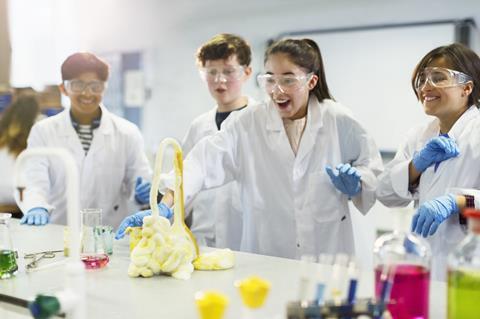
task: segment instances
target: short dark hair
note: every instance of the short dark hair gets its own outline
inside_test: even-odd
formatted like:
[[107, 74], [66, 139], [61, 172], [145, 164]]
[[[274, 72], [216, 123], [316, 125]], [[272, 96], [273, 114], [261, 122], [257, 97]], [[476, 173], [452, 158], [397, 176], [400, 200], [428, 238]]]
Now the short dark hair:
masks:
[[320, 103], [325, 99], [334, 99], [331, 95], [326, 81], [326, 77], [321, 53], [319, 47], [315, 41], [305, 38], [307, 39], [287, 39], [279, 40], [271, 44], [266, 50], [264, 58], [264, 63], [266, 63], [269, 57], [272, 55], [280, 53], [286, 54], [291, 62], [304, 69], [309, 73], [312, 72], [318, 76], [318, 80], [316, 85], [310, 92], [310, 94], [314, 94]]
[[418, 93], [415, 88], [415, 80], [419, 73], [425, 69], [433, 60], [441, 58], [446, 59], [451, 68], [456, 71], [459, 71], [468, 75], [473, 79], [473, 89], [468, 100], [468, 106], [475, 105], [480, 108], [480, 58], [475, 52], [463, 44], [458, 43], [454, 43], [449, 45], [437, 47], [425, 55], [417, 65], [414, 70], [412, 75], [411, 84], [415, 94], [419, 98]]
[[101, 81], [107, 81], [109, 76], [109, 67], [107, 63], [95, 55], [91, 53], [85, 52], [79, 52], [71, 55], [64, 61], [61, 67], [62, 81], [70, 80], [77, 77], [83, 73], [90, 72], [94, 72], [98, 77]]
[[228, 59], [231, 55], [236, 55], [239, 64], [243, 66], [249, 66], [251, 62], [251, 49], [248, 43], [244, 39], [239, 36], [231, 34], [223, 33], [215, 36], [208, 41], [199, 48], [196, 55], [197, 60], [201, 66], [204, 66], [207, 60]]

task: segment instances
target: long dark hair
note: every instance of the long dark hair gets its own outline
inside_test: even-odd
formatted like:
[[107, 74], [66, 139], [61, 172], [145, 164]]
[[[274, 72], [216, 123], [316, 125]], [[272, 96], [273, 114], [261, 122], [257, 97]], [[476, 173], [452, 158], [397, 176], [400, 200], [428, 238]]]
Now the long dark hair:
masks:
[[320, 103], [325, 99], [333, 99], [329, 91], [326, 79], [323, 62], [320, 50], [316, 42], [310, 39], [284, 39], [273, 43], [266, 50], [264, 58], [264, 63], [266, 63], [270, 55], [281, 53], [287, 54], [292, 62], [302, 68], [306, 69], [307, 73], [314, 73], [319, 77], [316, 85], [310, 92], [310, 94], [314, 94]]
[[468, 100], [468, 106], [475, 105], [480, 108], [480, 59], [477, 54], [465, 45], [458, 43], [454, 43], [449, 45], [437, 47], [425, 55], [414, 69], [411, 82], [413, 89], [418, 99], [418, 93], [415, 89], [415, 80], [419, 73], [435, 59], [443, 58], [447, 60], [448, 64], [450, 64], [452, 69], [459, 71], [468, 75], [473, 79], [473, 88]]
[[31, 96], [20, 96], [15, 101], [15, 102], [6, 109], [0, 121], [0, 148], [6, 147], [10, 153], [16, 156], [26, 148], [28, 135], [32, 127], [39, 112], [39, 106], [35, 97]]

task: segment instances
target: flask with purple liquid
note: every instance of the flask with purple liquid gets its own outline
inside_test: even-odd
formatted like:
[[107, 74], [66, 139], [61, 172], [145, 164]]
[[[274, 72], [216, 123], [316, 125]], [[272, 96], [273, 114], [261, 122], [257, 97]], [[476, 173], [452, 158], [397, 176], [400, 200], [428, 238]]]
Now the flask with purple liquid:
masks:
[[408, 209], [395, 209], [394, 217], [395, 219], [395, 230], [391, 233], [387, 233], [379, 237], [376, 241], [374, 246], [375, 280], [375, 288], [376, 296], [380, 301], [389, 302], [388, 309], [393, 318], [410, 319], [427, 319], [429, 316], [429, 293], [430, 273], [431, 251], [429, 244], [424, 240], [408, 231], [408, 224], [411, 216]]

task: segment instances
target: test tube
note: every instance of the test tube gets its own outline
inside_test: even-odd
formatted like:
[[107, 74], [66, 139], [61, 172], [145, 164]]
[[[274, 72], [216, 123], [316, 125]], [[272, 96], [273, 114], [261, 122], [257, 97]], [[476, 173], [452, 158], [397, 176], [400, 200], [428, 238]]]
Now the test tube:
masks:
[[311, 255], [302, 255], [300, 265], [300, 276], [299, 285], [298, 298], [301, 303], [308, 303], [309, 299], [310, 288], [312, 284], [312, 273], [311, 269], [312, 265], [316, 260], [315, 256]]
[[328, 282], [329, 266], [330, 268], [333, 261], [333, 256], [328, 254], [319, 254], [319, 265], [317, 275], [317, 280], [315, 296], [315, 302], [319, 305], [323, 304], [325, 291]]
[[333, 266], [332, 277], [332, 288], [331, 293], [333, 301], [337, 305], [341, 304], [345, 291], [346, 280], [347, 270], [347, 265], [349, 257], [345, 254], [341, 253], [335, 256], [335, 262]]
[[349, 284], [347, 296], [347, 300], [348, 304], [354, 304], [355, 300], [358, 282], [359, 270], [354, 259], [349, 264], [347, 273], [348, 273], [349, 280]]

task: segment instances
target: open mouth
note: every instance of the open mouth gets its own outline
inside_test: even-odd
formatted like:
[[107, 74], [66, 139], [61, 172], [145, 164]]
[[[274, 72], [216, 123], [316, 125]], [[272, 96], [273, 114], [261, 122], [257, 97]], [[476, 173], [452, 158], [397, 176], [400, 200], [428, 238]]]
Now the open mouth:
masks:
[[288, 107], [290, 104], [290, 100], [288, 99], [278, 99], [274, 100], [274, 101], [280, 109], [284, 109], [288, 108]]

